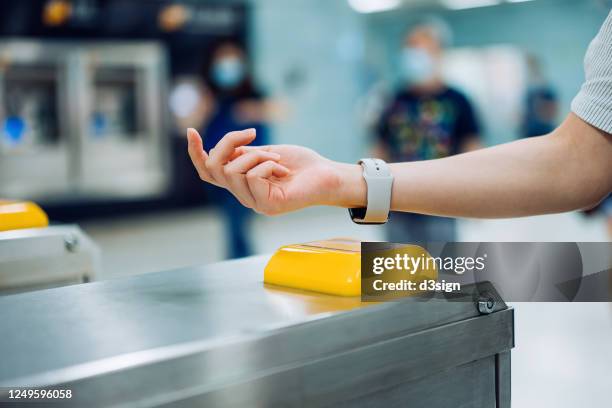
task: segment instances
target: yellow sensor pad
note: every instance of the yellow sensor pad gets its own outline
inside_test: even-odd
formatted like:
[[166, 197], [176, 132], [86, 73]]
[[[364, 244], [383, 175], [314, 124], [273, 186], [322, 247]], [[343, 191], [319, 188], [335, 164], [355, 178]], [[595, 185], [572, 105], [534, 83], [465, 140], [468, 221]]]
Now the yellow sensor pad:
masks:
[[268, 263], [264, 271], [264, 283], [341, 296], [361, 296], [360, 241], [348, 238], [337, 238], [333, 239], [284, 246], [278, 249]]
[[24, 202], [0, 200], [0, 231], [5, 231], [19, 229], [45, 227], [48, 225], [48, 218], [44, 211], [37, 205], [31, 202]]

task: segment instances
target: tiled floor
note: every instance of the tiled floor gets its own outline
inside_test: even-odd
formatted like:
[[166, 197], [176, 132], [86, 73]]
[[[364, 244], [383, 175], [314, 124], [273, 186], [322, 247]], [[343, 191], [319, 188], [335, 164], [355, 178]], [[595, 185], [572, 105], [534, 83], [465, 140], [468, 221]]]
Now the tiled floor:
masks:
[[[612, 385], [612, 312], [609, 304], [537, 304], [519, 303], [514, 305], [516, 312], [516, 348], [512, 354], [513, 407], [526, 408], [610, 407], [609, 390]], [[222, 260], [225, 249], [224, 229], [218, 213], [205, 209], [193, 210], [87, 223], [81, 225], [102, 248], [103, 260], [102, 279], [208, 263]], [[300, 242], [339, 236], [349, 236], [365, 240], [382, 240], [384, 236], [381, 226], [358, 226], [349, 221], [344, 209], [311, 209], [305, 211], [274, 218], [257, 217], [252, 224], [253, 242], [258, 253], [269, 253], [282, 244]], [[601, 220], [584, 218], [579, 213], [512, 220], [478, 221], [461, 221], [459, 228], [459, 241], [604, 241], [608, 239]]]

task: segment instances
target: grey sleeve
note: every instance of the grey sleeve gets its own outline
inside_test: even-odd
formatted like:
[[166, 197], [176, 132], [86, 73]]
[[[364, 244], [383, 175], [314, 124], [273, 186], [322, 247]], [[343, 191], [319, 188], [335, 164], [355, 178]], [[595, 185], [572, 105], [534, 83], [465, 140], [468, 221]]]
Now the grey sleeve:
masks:
[[589, 46], [584, 60], [585, 80], [579, 92], [572, 102], [571, 109], [575, 114], [588, 123], [608, 133], [612, 133], [612, 11], [611, 11], [602, 26], [599, 32]]

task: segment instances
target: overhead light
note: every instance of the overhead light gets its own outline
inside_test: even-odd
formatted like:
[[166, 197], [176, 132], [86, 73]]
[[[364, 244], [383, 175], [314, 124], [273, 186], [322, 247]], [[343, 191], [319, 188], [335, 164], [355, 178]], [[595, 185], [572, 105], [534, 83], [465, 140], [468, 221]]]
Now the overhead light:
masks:
[[184, 6], [180, 4], [173, 4], [163, 7], [160, 11], [158, 17], [158, 24], [162, 30], [168, 32], [172, 32], [180, 30], [186, 23], [190, 16], [189, 10]]
[[51, 0], [46, 3], [44, 8], [43, 15], [43, 21], [45, 25], [52, 26], [58, 26], [62, 25], [67, 22], [71, 15], [73, 11], [72, 5], [69, 1], [63, 0]]
[[520, 3], [525, 2], [532, 1], [534, 0], [505, 0], [509, 3]]
[[349, 5], [356, 11], [360, 13], [372, 13], [385, 11], [390, 10], [396, 8], [400, 6], [402, 0], [348, 0]]
[[474, 8], [479, 7], [492, 6], [500, 4], [502, 0], [441, 0], [441, 3], [446, 7], [450, 9], [455, 10]]

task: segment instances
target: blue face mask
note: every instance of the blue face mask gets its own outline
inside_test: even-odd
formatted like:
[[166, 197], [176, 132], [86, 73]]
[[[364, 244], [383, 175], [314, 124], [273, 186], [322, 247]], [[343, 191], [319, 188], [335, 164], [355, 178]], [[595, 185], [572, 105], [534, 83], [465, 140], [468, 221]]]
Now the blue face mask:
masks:
[[243, 62], [239, 58], [231, 57], [227, 57], [221, 59], [213, 65], [212, 76], [213, 81], [220, 87], [226, 89], [230, 89], [239, 85], [243, 80], [245, 76], [245, 67]]
[[421, 49], [413, 47], [406, 47], [402, 51], [400, 63], [403, 80], [412, 85], [421, 84], [433, 78], [435, 71], [435, 67], [433, 59], [427, 52]]

